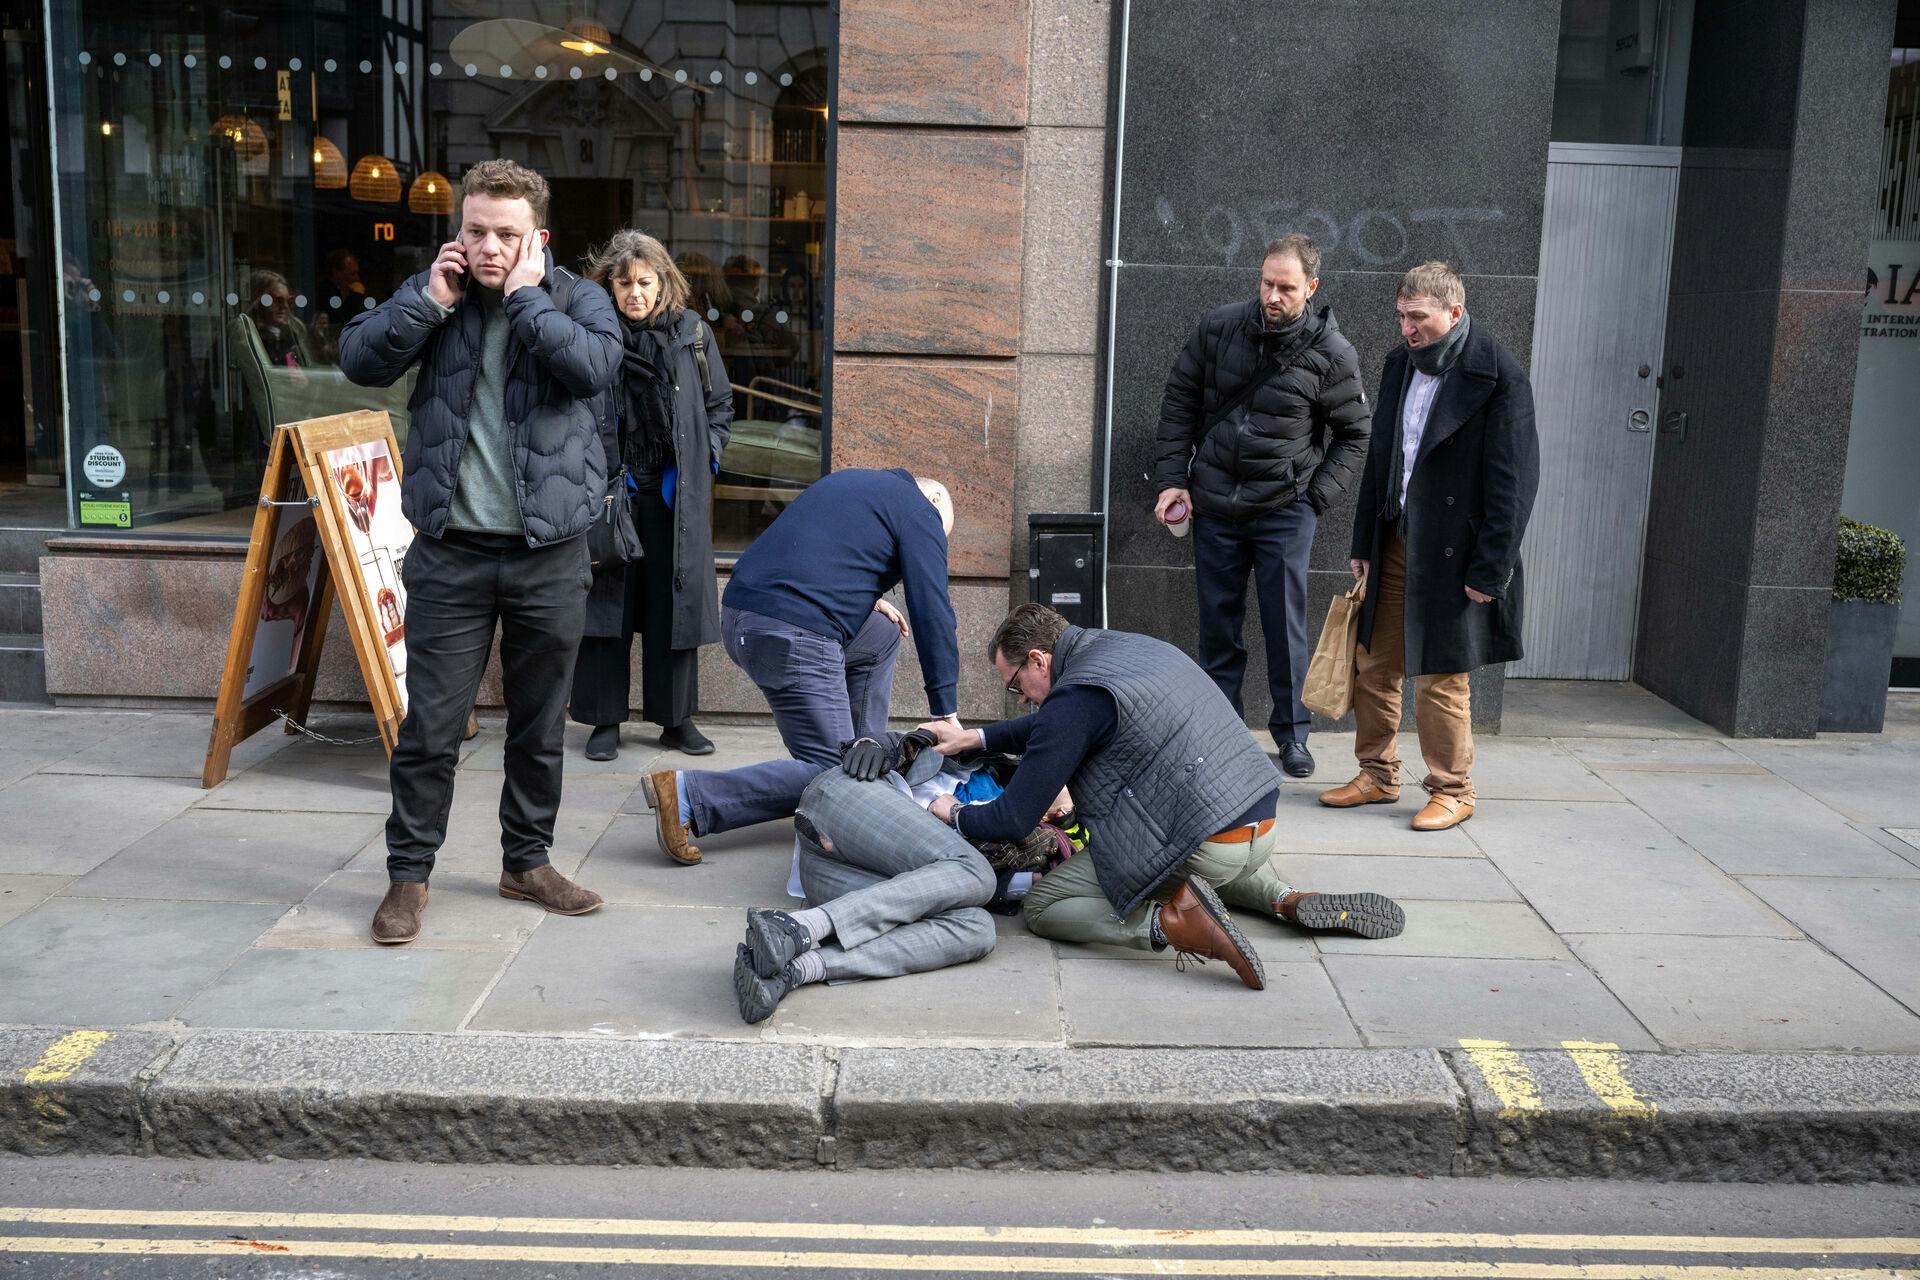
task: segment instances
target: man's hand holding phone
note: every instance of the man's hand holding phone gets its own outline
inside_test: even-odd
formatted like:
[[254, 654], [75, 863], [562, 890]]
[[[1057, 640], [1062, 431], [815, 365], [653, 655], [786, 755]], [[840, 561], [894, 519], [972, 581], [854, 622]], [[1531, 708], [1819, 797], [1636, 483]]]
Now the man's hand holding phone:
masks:
[[467, 259], [464, 249], [458, 239], [444, 243], [431, 267], [427, 295], [443, 307], [452, 308], [463, 298], [465, 289], [467, 269]]

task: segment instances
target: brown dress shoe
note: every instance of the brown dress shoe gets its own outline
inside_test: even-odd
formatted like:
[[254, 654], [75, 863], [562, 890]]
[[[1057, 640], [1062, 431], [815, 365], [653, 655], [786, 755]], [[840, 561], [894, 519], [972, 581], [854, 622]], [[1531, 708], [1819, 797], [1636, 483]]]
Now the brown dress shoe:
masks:
[[657, 842], [660, 851], [672, 860], [683, 865], [692, 865], [701, 862], [700, 849], [691, 842], [691, 833], [680, 813], [674, 771], [660, 771], [649, 774], [646, 783], [654, 802]]
[[578, 885], [549, 865], [542, 865], [521, 874], [503, 870], [498, 893], [504, 898], [537, 902], [551, 913], [565, 915], [583, 915], [603, 905], [603, 899], [597, 894]]
[[1334, 893], [1290, 892], [1275, 904], [1276, 913], [1286, 920], [1311, 931], [1343, 931], [1374, 940], [1396, 937], [1404, 930], [1404, 914], [1400, 906], [1391, 899], [1376, 893]]
[[1159, 911], [1159, 927], [1168, 944], [1178, 952], [1200, 958], [1225, 960], [1247, 987], [1256, 990], [1264, 990], [1264, 972], [1257, 952], [1231, 921], [1226, 909], [1212, 887], [1205, 880], [1190, 878]]
[[1440, 831], [1459, 825], [1472, 817], [1474, 810], [1472, 803], [1454, 796], [1435, 794], [1412, 820], [1412, 829], [1423, 831]]
[[428, 888], [425, 883], [391, 882], [388, 890], [376, 911], [372, 924], [372, 937], [378, 943], [388, 945], [405, 944], [417, 939], [421, 931], [421, 921], [428, 896]]
[[1343, 808], [1380, 803], [1395, 803], [1399, 798], [1399, 787], [1384, 787], [1370, 774], [1363, 772], [1345, 785], [1322, 792], [1318, 798], [1323, 806]]

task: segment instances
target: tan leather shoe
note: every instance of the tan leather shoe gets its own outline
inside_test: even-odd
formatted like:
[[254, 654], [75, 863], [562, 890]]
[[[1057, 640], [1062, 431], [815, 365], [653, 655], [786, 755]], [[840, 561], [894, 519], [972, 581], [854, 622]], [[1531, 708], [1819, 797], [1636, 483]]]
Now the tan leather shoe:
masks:
[[1356, 807], [1367, 804], [1394, 803], [1399, 799], [1399, 787], [1384, 787], [1370, 774], [1363, 772], [1347, 784], [1321, 793], [1318, 798], [1322, 805], [1339, 808]]
[[580, 886], [549, 865], [542, 865], [521, 874], [503, 870], [498, 893], [504, 898], [537, 902], [551, 913], [565, 915], [583, 915], [603, 905], [603, 899], [597, 894]]
[[1411, 825], [1413, 829], [1423, 831], [1440, 831], [1462, 824], [1473, 816], [1474, 808], [1470, 802], [1452, 796], [1435, 794], [1412, 820]]
[[658, 847], [668, 858], [682, 865], [692, 865], [701, 862], [700, 849], [691, 842], [691, 833], [679, 811], [675, 772], [660, 771], [649, 774], [645, 784], [650, 790], [654, 803]]
[[372, 937], [378, 943], [385, 945], [405, 944], [417, 939], [421, 931], [421, 922], [428, 895], [426, 883], [391, 882], [387, 892], [377, 909], [372, 924]]
[[1159, 927], [1168, 944], [1180, 953], [1200, 958], [1225, 960], [1247, 987], [1256, 990], [1264, 990], [1264, 973], [1257, 951], [1232, 923], [1226, 909], [1211, 886], [1203, 880], [1194, 878], [1188, 880], [1159, 911]]

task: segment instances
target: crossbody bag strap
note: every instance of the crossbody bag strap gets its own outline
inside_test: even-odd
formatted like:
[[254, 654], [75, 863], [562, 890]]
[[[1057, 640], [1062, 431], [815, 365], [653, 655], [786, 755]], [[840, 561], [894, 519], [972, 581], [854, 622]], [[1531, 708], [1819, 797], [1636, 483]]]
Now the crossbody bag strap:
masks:
[[1255, 374], [1221, 406], [1217, 408], [1214, 415], [1204, 428], [1194, 448], [1195, 458], [1216, 429], [1227, 420], [1259, 390], [1277, 380], [1291, 370], [1312, 347], [1313, 333], [1304, 333], [1290, 350], [1283, 351], [1266, 372]]

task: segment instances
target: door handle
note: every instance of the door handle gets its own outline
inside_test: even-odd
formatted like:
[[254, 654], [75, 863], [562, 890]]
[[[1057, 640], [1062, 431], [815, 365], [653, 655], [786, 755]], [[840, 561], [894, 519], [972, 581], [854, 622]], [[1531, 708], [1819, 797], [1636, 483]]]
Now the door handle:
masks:
[[1689, 415], [1684, 411], [1673, 410], [1666, 413], [1661, 422], [1660, 434], [1684, 440]]
[[1652, 429], [1652, 420], [1651, 413], [1644, 409], [1636, 409], [1630, 413], [1627, 426], [1628, 431], [1638, 433], [1649, 433]]

